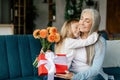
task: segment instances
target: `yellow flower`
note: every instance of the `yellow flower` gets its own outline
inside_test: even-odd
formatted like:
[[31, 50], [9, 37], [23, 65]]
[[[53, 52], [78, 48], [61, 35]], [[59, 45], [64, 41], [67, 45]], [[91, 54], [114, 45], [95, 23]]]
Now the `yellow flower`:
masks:
[[35, 31], [34, 29], [33, 35], [35, 39], [39, 39], [40, 37], [40, 29], [36, 29]]

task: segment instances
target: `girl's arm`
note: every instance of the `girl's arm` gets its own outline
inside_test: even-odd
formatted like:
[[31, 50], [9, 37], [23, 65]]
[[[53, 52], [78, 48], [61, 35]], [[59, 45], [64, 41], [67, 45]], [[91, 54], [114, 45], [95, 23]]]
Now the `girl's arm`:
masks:
[[78, 48], [86, 46], [93, 44], [97, 41], [98, 37], [98, 33], [96, 32], [92, 33], [87, 39], [77, 39], [67, 38], [65, 41], [65, 47], [70, 48]]
[[86, 71], [82, 73], [83, 72], [80, 72], [76, 74], [73, 76], [73, 80], [83, 80], [93, 76], [99, 73], [99, 72], [102, 67], [103, 62], [105, 54], [106, 47], [106, 43], [104, 39], [103, 38], [99, 41], [102, 42], [100, 44], [98, 43], [96, 44], [95, 49], [95, 55], [93, 60], [93, 64], [90, 66], [89, 70]]

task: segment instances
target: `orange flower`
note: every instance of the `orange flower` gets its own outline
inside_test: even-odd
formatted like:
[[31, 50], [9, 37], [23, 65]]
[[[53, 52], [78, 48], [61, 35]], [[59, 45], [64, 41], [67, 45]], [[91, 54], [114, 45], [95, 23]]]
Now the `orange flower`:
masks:
[[47, 27], [48, 33], [51, 27]]
[[57, 33], [57, 28], [55, 27], [51, 27], [50, 30], [50, 34], [54, 34]]
[[33, 32], [34, 39], [35, 38], [40, 39], [40, 41], [42, 45], [42, 49], [45, 53], [47, 49], [48, 50], [49, 49], [51, 44], [54, 42], [58, 42], [60, 39], [60, 35], [57, 31], [57, 28], [55, 27], [48, 27], [45, 29], [38, 29]]
[[41, 29], [40, 32], [40, 37], [42, 38], [46, 38], [48, 33], [49, 32], [45, 29]]
[[54, 42], [55, 40], [55, 35], [53, 34], [48, 35], [48, 38], [47, 38], [49, 42]]
[[[40, 39], [41, 45], [42, 45], [41, 52], [44, 53], [49, 50], [51, 45], [52, 45], [53, 42], [57, 42], [60, 41], [60, 35], [61, 34], [57, 33], [57, 28], [55, 27], [48, 27], [45, 29], [43, 29], [39, 30], [41, 29], [36, 29], [33, 33], [34, 38]], [[37, 56], [33, 63], [34, 66], [36, 67], [38, 64], [38, 59], [37, 61], [38, 57]]]
[[55, 42], [59, 42], [60, 40], [60, 34], [58, 33], [56, 33], [55, 38]]
[[40, 37], [40, 29], [36, 29], [35, 31], [34, 29], [33, 35], [35, 39], [39, 39]]

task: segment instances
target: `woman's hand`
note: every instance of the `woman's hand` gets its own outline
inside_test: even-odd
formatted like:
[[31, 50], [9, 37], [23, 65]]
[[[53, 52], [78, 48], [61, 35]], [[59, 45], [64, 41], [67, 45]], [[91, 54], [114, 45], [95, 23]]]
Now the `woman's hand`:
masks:
[[56, 74], [56, 77], [63, 78], [68, 80], [72, 80], [73, 74], [74, 73], [66, 71], [66, 74]]

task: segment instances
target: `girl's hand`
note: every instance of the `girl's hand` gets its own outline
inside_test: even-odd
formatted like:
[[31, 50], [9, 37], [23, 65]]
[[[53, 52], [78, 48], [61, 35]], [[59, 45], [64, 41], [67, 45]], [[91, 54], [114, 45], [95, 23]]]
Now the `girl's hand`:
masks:
[[66, 74], [56, 74], [56, 77], [63, 78], [68, 80], [72, 80], [73, 74], [74, 73], [66, 71]]

